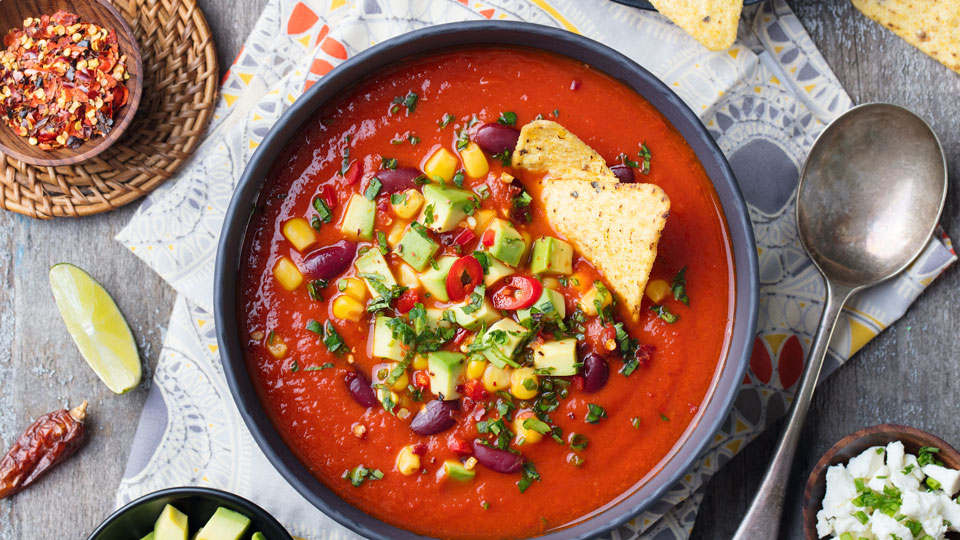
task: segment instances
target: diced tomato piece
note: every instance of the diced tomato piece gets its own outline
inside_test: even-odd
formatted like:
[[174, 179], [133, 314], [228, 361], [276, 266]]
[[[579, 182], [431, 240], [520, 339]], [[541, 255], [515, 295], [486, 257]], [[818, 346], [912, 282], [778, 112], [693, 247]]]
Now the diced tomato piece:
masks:
[[449, 449], [456, 454], [461, 455], [468, 455], [472, 454], [472, 449], [470, 444], [461, 438], [454, 435], [452, 435], [447, 438], [447, 444]]
[[479, 402], [487, 397], [488, 393], [484, 387], [482, 380], [468, 380], [464, 385], [464, 395], [475, 401]]
[[465, 255], [454, 262], [447, 276], [446, 283], [446, 289], [451, 302], [459, 302], [464, 300], [474, 289], [478, 285], [483, 282], [483, 269], [478, 260], [471, 255]]
[[454, 239], [454, 243], [462, 247], [464, 247], [471, 242], [476, 238], [476, 234], [471, 230], [463, 227]]
[[363, 166], [361, 161], [353, 161], [344, 176], [344, 184], [348, 186], [356, 184], [361, 178], [363, 171]]
[[424, 370], [418, 370], [414, 372], [414, 384], [419, 388], [428, 388], [430, 385], [430, 381], [428, 373]]
[[322, 198], [327, 205], [330, 210], [334, 209], [336, 207], [337, 201], [336, 195], [334, 189], [328, 185], [324, 185], [321, 189], [320, 194]]
[[656, 349], [655, 346], [647, 344], [640, 344], [636, 350], [635, 355], [640, 367], [646, 367], [650, 362]]
[[490, 247], [493, 245], [495, 237], [495, 232], [492, 230], [486, 230], [482, 236], [481, 243], [486, 247]]
[[583, 375], [576, 375], [571, 378], [573, 387], [578, 391], [582, 391], [584, 386], [585, 381]]
[[418, 292], [413, 289], [409, 289], [402, 293], [396, 301], [396, 308], [400, 313], [405, 314], [409, 312], [420, 300]]
[[463, 344], [467, 337], [474, 333], [463, 328], [459, 328], [456, 333], [453, 339], [453, 343], [458, 347]]
[[424, 455], [427, 451], [427, 446], [422, 443], [418, 443], [412, 446], [412, 453], [416, 455], [420, 456]]
[[506, 284], [494, 293], [492, 300], [493, 304], [497, 309], [516, 310], [525, 309], [531, 307], [539, 298], [543, 291], [543, 286], [541, 282], [534, 278], [526, 276], [513, 276], [506, 279]]

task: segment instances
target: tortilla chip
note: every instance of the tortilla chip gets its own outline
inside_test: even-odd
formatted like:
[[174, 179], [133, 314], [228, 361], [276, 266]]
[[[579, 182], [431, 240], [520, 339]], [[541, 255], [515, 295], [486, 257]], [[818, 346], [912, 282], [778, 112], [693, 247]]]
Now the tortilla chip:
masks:
[[738, 25], [743, 6], [743, 0], [650, 0], [660, 13], [668, 18], [709, 49], [716, 51], [724, 50], [732, 46], [736, 38]]
[[909, 43], [956, 72], [960, 74], [960, 0], [852, 0], [853, 5], [865, 15], [880, 24], [890, 29]]
[[513, 166], [540, 173], [547, 173], [549, 179], [576, 179], [590, 181], [617, 182], [616, 177], [599, 154], [576, 136], [558, 123], [546, 120], [537, 120], [523, 126], [513, 156]]
[[657, 253], [658, 242], [670, 209], [670, 199], [660, 187], [652, 184], [590, 182], [586, 183], [576, 180], [554, 180], [544, 184], [542, 197], [549, 222], [576, 247], [582, 255], [592, 262], [603, 275], [612, 290], [634, 319], [638, 320], [647, 281]]

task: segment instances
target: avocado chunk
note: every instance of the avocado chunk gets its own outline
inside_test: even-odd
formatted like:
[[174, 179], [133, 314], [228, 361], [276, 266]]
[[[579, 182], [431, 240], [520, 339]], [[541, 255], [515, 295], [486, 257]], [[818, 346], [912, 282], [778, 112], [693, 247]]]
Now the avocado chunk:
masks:
[[199, 532], [195, 540], [239, 540], [250, 526], [250, 519], [239, 513], [223, 507], [218, 507], [214, 514]]
[[548, 371], [551, 376], [569, 376], [576, 375], [578, 370], [576, 348], [577, 341], [574, 337], [555, 341], [546, 341], [532, 347], [534, 364], [535, 368]]
[[443, 462], [442, 470], [442, 477], [462, 482], [473, 480], [475, 476], [475, 471], [466, 469], [463, 464], [455, 460], [447, 460]]
[[541, 295], [531, 308], [520, 310], [517, 311], [517, 317], [521, 322], [525, 319], [530, 318], [533, 313], [542, 313], [544, 319], [555, 320], [561, 320], [565, 318], [565, 303], [563, 295], [555, 290], [545, 287]]
[[462, 373], [464, 369], [466, 356], [462, 353], [441, 351], [428, 353], [428, 371], [431, 391], [443, 400], [452, 400], [460, 397], [457, 387]]
[[167, 504], [163, 509], [154, 526], [154, 536], [155, 540], [186, 540], [188, 535], [188, 516], [171, 505]]
[[440, 247], [429, 235], [426, 229], [419, 222], [413, 222], [405, 232], [394, 250], [400, 257], [418, 272], [423, 270]]
[[423, 186], [422, 191], [424, 198], [424, 209], [418, 221], [428, 228], [438, 233], [450, 231], [456, 228], [461, 221], [475, 208], [476, 202], [474, 195], [469, 191], [432, 183]]
[[487, 230], [494, 233], [493, 243], [488, 249], [490, 254], [504, 263], [510, 266], [516, 267], [520, 264], [526, 249], [526, 243], [523, 237], [510, 222], [500, 218], [493, 218], [490, 223]]
[[512, 358], [518, 346], [527, 334], [527, 329], [510, 319], [504, 318], [492, 324], [482, 336], [483, 343], [487, 346], [482, 350], [483, 354], [490, 362], [498, 367], [503, 368], [508, 364], [514, 367], [520, 366]]
[[369, 249], [366, 253], [362, 254], [355, 262], [359, 277], [363, 278], [373, 298], [378, 298], [387, 290], [392, 289], [398, 285], [386, 261], [378, 249]]
[[142, 540], [155, 540], [155, 532], [151, 531], [145, 536], [140, 539]]
[[444, 318], [444, 310], [436, 308], [425, 308], [426, 316], [426, 324], [428, 328], [435, 331], [441, 328], [448, 328], [453, 325], [450, 321]]
[[506, 277], [515, 273], [514, 269], [504, 264], [491, 256], [487, 252], [482, 252], [485, 263], [485, 270], [483, 278], [484, 284], [487, 288], [494, 286], [497, 282]]
[[258, 531], [259, 532], [256, 532], [252, 535], [250, 540], [267, 540], [264, 534]]
[[366, 240], [372, 240], [376, 213], [376, 205], [375, 201], [369, 200], [363, 196], [355, 193], [348, 202], [346, 211], [340, 225], [341, 232], [348, 237]]
[[374, 327], [374, 340], [372, 353], [374, 357], [387, 359], [399, 362], [404, 358], [405, 352], [399, 339], [394, 338], [393, 333], [389, 326], [389, 322], [394, 318], [377, 315]]
[[531, 272], [535, 274], [572, 274], [572, 264], [573, 250], [571, 245], [557, 238], [546, 236], [534, 241], [531, 260]]
[[436, 261], [437, 267], [435, 268], [431, 267], [419, 277], [421, 284], [432, 297], [441, 302], [448, 302], [449, 298], [446, 287], [446, 280], [450, 270], [457, 258], [453, 256], [445, 256]]
[[[489, 325], [502, 318], [501, 314], [494, 307], [488, 298], [484, 295], [484, 291], [478, 287], [465, 301], [452, 307], [455, 319], [458, 324], [467, 330], [476, 331], [480, 329], [484, 324]], [[483, 298], [479, 300], [473, 295], [478, 294]]]

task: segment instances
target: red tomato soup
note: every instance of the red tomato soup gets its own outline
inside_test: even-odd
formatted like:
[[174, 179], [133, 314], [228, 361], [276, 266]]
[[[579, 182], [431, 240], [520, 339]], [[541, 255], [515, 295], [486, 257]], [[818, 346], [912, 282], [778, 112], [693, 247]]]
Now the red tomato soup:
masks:
[[[534, 536], [572, 523], [645, 482], [681, 441], [707, 397], [726, 348], [732, 321], [732, 258], [724, 216], [711, 184], [690, 146], [648, 102], [612, 78], [570, 59], [523, 49], [466, 49], [405, 61], [361, 82], [311, 118], [268, 176], [245, 239], [240, 284], [240, 320], [247, 362], [265, 408], [285, 441], [317, 478], [351, 504], [384, 521], [424, 535], [460, 539]], [[672, 204], [638, 322], [610, 299], [603, 276], [548, 224], [539, 198], [538, 177], [516, 170], [478, 132], [490, 123], [508, 135], [537, 118], [559, 121], [613, 165], [627, 164], [637, 181], [661, 185]]]

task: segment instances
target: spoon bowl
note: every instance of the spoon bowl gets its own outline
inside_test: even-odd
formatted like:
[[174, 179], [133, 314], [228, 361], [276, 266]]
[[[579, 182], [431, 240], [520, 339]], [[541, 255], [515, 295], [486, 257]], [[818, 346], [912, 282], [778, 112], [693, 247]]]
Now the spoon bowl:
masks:
[[889, 278], [903, 270], [925, 247], [935, 228], [945, 201], [947, 181], [947, 166], [941, 146], [935, 134], [923, 120], [904, 108], [880, 103], [863, 105], [850, 110], [827, 127], [816, 141], [805, 163], [798, 192], [797, 216], [800, 239], [814, 262], [827, 277], [837, 283], [857, 288]]
[[906, 268], [925, 248], [939, 220], [946, 197], [947, 181], [946, 161], [937, 136], [922, 119], [903, 108], [887, 104], [869, 104], [853, 108], [830, 124], [817, 139], [804, 165], [797, 193], [797, 222], [800, 239], [806, 251], [825, 278], [826, 298], [823, 312], [785, 428], [763, 480], [733, 540], [778, 538], [781, 516], [791, 468], [799, 437], [837, 320], [846, 301], [855, 291], [891, 278]]

